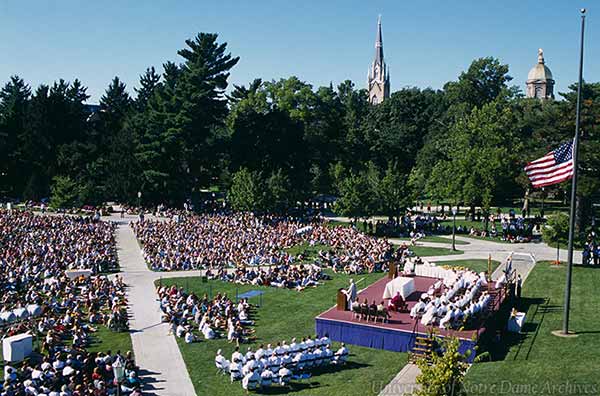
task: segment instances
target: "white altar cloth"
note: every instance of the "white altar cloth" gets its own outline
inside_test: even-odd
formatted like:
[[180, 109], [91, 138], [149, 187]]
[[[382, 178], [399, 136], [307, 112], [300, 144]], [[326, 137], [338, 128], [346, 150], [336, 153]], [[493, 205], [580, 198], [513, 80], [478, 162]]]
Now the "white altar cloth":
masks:
[[383, 299], [388, 299], [392, 298], [399, 292], [402, 297], [406, 300], [409, 295], [415, 291], [414, 280], [413, 278], [403, 277], [397, 277], [386, 284], [383, 296]]

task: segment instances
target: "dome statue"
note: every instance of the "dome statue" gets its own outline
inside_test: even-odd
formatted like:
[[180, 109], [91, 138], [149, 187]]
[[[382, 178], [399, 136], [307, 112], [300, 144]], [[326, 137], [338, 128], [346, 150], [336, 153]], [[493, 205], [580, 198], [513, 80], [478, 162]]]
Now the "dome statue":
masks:
[[526, 83], [526, 97], [530, 98], [547, 99], [554, 99], [553, 89], [554, 85], [554, 81], [552, 73], [545, 63], [543, 51], [540, 47], [538, 51], [538, 63], [530, 69]]

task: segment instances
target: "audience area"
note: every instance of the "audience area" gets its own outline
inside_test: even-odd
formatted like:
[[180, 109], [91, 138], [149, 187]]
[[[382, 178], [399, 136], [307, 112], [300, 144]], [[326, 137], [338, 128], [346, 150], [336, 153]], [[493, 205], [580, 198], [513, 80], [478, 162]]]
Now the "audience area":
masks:
[[[7, 362], [4, 367], [4, 381], [0, 387], [2, 395], [108, 395], [116, 392], [113, 364], [124, 368], [125, 377], [119, 385], [121, 394], [139, 395], [141, 385], [137, 377], [138, 370], [131, 351], [88, 352], [88, 348], [99, 341], [96, 335], [104, 328], [119, 332], [128, 331], [125, 285], [118, 274], [110, 279], [100, 272], [117, 268], [114, 233], [114, 224], [80, 216], [50, 216], [18, 211], [0, 211], [0, 283], [2, 307], [0, 313], [0, 333], [3, 338], [24, 334], [33, 336], [35, 352], [23, 361]], [[74, 275], [69, 271], [83, 271], [86, 275]]]

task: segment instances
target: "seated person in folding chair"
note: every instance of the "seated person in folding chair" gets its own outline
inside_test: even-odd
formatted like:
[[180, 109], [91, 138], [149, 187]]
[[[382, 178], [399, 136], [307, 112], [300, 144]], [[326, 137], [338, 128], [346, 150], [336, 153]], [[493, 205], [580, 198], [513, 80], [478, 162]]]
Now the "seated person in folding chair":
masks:
[[355, 318], [360, 318], [361, 314], [361, 305], [358, 301], [354, 301], [352, 304], [351, 309], [352, 313], [353, 313]]
[[361, 317], [368, 320], [369, 308], [369, 304], [367, 299], [365, 298], [364, 302], [361, 305]]
[[255, 390], [259, 389], [260, 388], [262, 379], [261, 380], [261, 375], [258, 374], [257, 370], [252, 369], [243, 379], [242, 382], [242, 386], [246, 391]]
[[233, 382], [242, 378], [242, 366], [237, 358], [234, 358], [232, 363], [231, 363], [229, 368], [231, 381], [233, 384]]
[[369, 318], [373, 320], [374, 321], [376, 321], [377, 317], [377, 305], [375, 301], [374, 299], [369, 307]]
[[384, 301], [381, 301], [379, 305], [377, 307], [377, 317], [382, 319], [382, 322], [387, 322], [390, 317], [391, 317], [388, 310], [384, 304]]
[[261, 374], [260, 373], [261, 379], [261, 387], [264, 388], [270, 388], [273, 382], [273, 372], [267, 368], [268, 369], [263, 370]]
[[286, 366], [287, 365], [283, 365], [279, 370], [278, 374], [280, 386], [287, 386], [289, 383], [291, 379], [292, 373]]
[[349, 353], [348, 349], [345, 347], [345, 343], [341, 343], [341, 347], [335, 352], [333, 363], [340, 365], [344, 364], [347, 360]]
[[411, 319], [412, 318], [416, 318], [421, 315], [425, 312], [426, 306], [425, 302], [422, 299], [413, 306], [410, 312]]
[[229, 369], [230, 363], [223, 355], [222, 357], [222, 353], [221, 349], [219, 349], [215, 358], [215, 366], [216, 366], [218, 370], [224, 374], [229, 372]]
[[404, 299], [401, 295], [399, 291], [398, 291], [396, 295], [391, 299], [390, 300], [388, 305], [388, 309], [398, 312], [406, 311], [408, 308], [407, 304]]

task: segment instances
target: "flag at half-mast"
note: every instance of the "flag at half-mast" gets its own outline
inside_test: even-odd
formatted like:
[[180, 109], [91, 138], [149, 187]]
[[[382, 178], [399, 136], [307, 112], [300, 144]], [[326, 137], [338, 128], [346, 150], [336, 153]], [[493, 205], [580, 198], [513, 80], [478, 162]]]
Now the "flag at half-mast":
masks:
[[558, 148], [552, 151], [540, 158], [528, 163], [524, 168], [533, 186], [537, 188], [559, 183], [569, 179], [573, 176], [573, 171], [574, 167], [573, 160], [573, 140], [563, 144]]

